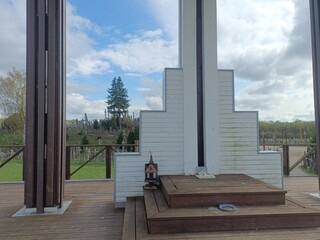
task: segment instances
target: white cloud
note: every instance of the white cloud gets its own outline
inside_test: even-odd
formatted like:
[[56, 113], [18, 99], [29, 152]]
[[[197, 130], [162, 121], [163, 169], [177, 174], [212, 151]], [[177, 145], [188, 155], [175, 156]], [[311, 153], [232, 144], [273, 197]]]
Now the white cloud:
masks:
[[109, 70], [110, 66], [109, 62], [105, 61], [101, 59], [99, 54], [95, 48], [95, 43], [93, 39], [87, 34], [91, 32], [98, 34], [102, 34], [100, 27], [95, 24], [88, 19], [78, 15], [75, 7], [69, 3], [67, 3], [67, 31], [66, 35], [67, 45], [67, 70], [68, 76], [83, 75], [103, 74]]
[[259, 110], [260, 119], [269, 119], [294, 120], [299, 117], [310, 118], [313, 114], [313, 98], [311, 58], [309, 11], [308, 1], [300, 0], [266, 1], [258, 0], [254, 1], [250, 0], [237, 1], [233, 0], [218, 0], [218, 45], [219, 59], [218, 64], [220, 68], [234, 68], [237, 85], [237, 79], [247, 80], [248, 86], [239, 91], [236, 100], [236, 110]]
[[67, 94], [67, 118], [70, 119], [79, 118], [79, 116], [83, 116], [86, 112], [88, 117], [90, 119], [100, 119], [104, 118], [104, 110], [106, 106], [105, 100], [95, 100], [91, 101], [87, 99], [82, 95], [78, 93], [69, 93], [71, 94]]
[[[237, 110], [259, 110], [261, 119], [289, 119], [293, 120], [297, 117], [311, 117], [313, 112], [312, 74], [311, 63], [309, 13], [308, 1], [304, 0], [217, 0], [218, 8], [218, 64], [220, 68], [228, 68], [235, 69], [235, 78], [245, 80], [249, 85], [237, 93]], [[161, 73], [165, 67], [177, 67], [178, 7], [177, 0], [160, 0], [154, 1], [144, 0], [145, 4], [161, 27], [156, 29], [142, 30], [131, 33], [123, 33], [123, 40], [101, 50], [97, 50], [95, 42], [90, 34], [104, 34], [101, 28], [88, 19], [78, 15], [75, 7], [68, 3], [67, 14], [67, 56], [68, 76], [73, 76], [74, 81], [78, 75], [89, 75], [110, 72], [115, 66], [123, 70], [125, 75], [140, 76], [146, 74]], [[20, 69], [25, 69], [26, 48], [26, 0], [0, 0], [0, 7], [1, 11], [0, 18], [1, 23], [0, 32], [0, 74], [5, 74], [13, 67]], [[162, 87], [155, 81], [150, 81], [152, 85], [142, 81], [140, 88], [144, 93], [144, 99], [148, 108], [153, 109], [161, 108]], [[83, 87], [77, 89], [74, 84], [72, 89], [68, 89], [68, 100], [76, 99], [80, 102], [73, 107], [68, 104], [68, 108], [74, 112], [82, 106], [81, 115], [86, 107], [92, 104], [91, 111], [96, 111], [98, 103], [87, 100], [84, 96], [87, 90]]]
[[26, 0], [1, 0], [0, 3], [0, 20], [1, 24], [0, 31], [0, 75], [5, 75], [11, 68], [16, 67], [14, 68], [24, 70], [26, 67], [26, 4]]
[[178, 20], [179, 22], [178, 15], [178, 4], [179, 0], [157, 0], [155, 1], [145, 0], [144, 5], [147, 6], [151, 13], [161, 26], [162, 29], [167, 33], [170, 38], [170, 39], [175, 40], [178, 38]]
[[89, 54], [77, 57], [78, 58], [70, 58], [69, 61], [70, 64], [68, 76], [78, 75], [87, 75], [102, 74], [110, 70], [110, 66], [109, 62], [105, 61], [100, 58], [99, 54], [95, 53], [91, 54]]
[[177, 67], [177, 58], [178, 52], [177, 41], [168, 41], [163, 38], [163, 34], [161, 30], [158, 29], [153, 31], [140, 31], [139, 35], [127, 36], [127, 41], [111, 45], [100, 53], [102, 59], [109, 61], [114, 65], [121, 68], [125, 72], [142, 74], [161, 73], [165, 67]]
[[162, 89], [162, 81], [160, 80], [156, 80], [148, 78], [143, 78], [140, 82], [141, 87], [140, 87], [136, 90], [143, 92], [144, 94], [144, 100], [147, 106], [150, 110], [162, 110], [163, 108]]

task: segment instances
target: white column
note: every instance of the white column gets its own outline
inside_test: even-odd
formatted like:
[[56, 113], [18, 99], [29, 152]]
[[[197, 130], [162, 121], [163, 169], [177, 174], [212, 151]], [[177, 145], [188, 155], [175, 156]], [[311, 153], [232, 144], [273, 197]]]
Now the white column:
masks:
[[194, 174], [197, 166], [197, 98], [196, 91], [197, 87], [196, 74], [196, 0], [180, 0], [180, 42], [180, 64], [183, 69], [184, 81], [184, 130], [184, 162], [185, 174]]
[[216, 0], [203, 0], [203, 59], [204, 103], [204, 134], [205, 156], [205, 165], [209, 174], [218, 174], [220, 167], [220, 153], [219, 122], [218, 80], [217, 73], [217, 29], [216, 6]]
[[[194, 174], [198, 163], [197, 127], [197, 81], [196, 42], [196, 0], [180, 0], [180, 30], [179, 34], [180, 38], [179, 55], [180, 67], [183, 67], [184, 81], [184, 157], [185, 174]], [[205, 163], [208, 173], [215, 174], [219, 174], [220, 158], [219, 133], [219, 112], [217, 68], [217, 31], [216, 8], [216, 0], [203, 0], [203, 8], [202, 12], [203, 18], [203, 80], [204, 94], [203, 98], [204, 106], [204, 152]]]

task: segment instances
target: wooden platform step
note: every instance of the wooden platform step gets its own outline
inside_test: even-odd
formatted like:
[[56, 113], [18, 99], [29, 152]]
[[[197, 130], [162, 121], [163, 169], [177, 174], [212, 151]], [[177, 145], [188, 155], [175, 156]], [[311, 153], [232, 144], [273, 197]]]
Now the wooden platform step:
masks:
[[289, 228], [316, 227], [320, 227], [320, 211], [303, 205], [287, 198], [284, 205], [264, 206], [247, 206], [239, 207], [236, 211], [232, 212], [221, 211], [217, 208], [198, 207], [194, 208], [170, 208], [160, 190], [145, 190], [144, 193], [145, 208], [147, 219], [148, 228], [150, 233], [172, 233], [195, 232], [209, 231], [228, 230], [272, 229]]
[[160, 179], [162, 191], [170, 208], [201, 207], [213, 206], [223, 203], [231, 203], [240, 206], [278, 205], [285, 204], [285, 197], [286, 191], [243, 174], [225, 174], [221, 175], [217, 175], [215, 179], [199, 179], [195, 176], [161, 176]]
[[149, 234], [147, 227], [146, 214], [145, 210], [144, 201], [142, 197], [130, 197], [132, 198], [127, 198], [125, 210], [124, 220], [122, 234], [122, 240], [136, 240], [141, 239], [145, 236]]

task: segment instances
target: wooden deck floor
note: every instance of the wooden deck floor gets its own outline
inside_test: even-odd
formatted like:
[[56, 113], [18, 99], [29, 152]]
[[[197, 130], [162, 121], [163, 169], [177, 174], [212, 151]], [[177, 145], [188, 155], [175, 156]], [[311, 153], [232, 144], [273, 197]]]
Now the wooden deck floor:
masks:
[[[22, 239], [26, 240], [31, 239], [98, 239], [121, 239], [124, 211], [120, 209], [114, 209], [113, 202], [113, 181], [94, 181], [90, 182], [68, 182], [66, 185], [66, 195], [65, 199], [74, 201], [64, 215], [58, 216], [41, 216], [17, 218], [9, 217], [23, 206], [23, 184], [0, 184], [0, 240]], [[199, 233], [167, 234], [163, 235], [157, 234], [151, 235], [147, 234], [141, 239], [160, 240], [176, 240], [180, 239], [197, 240], [221, 239], [228, 240], [251, 240], [256, 239], [263, 240], [270, 239], [274, 240], [279, 239], [301, 239], [305, 240], [320, 239], [320, 228], [311, 228], [307, 229], [290, 229], [270, 230], [248, 231], [228, 231]], [[288, 192], [287, 195], [304, 203], [320, 209], [320, 200], [315, 200], [307, 194], [318, 192], [318, 179], [315, 177], [290, 177], [285, 179], [285, 185]]]
[[70, 182], [66, 183], [66, 193], [65, 200], [72, 200], [72, 203], [64, 215], [56, 216], [39, 216], [14, 218], [9, 217], [23, 206], [23, 184], [0, 184], [0, 240], [15, 240], [22, 239], [26, 240], [47, 239], [79, 239], [92, 239], [96, 240], [103, 239], [121, 239], [122, 231], [124, 209], [114, 209], [113, 196], [113, 181], [93, 181], [91, 182]]

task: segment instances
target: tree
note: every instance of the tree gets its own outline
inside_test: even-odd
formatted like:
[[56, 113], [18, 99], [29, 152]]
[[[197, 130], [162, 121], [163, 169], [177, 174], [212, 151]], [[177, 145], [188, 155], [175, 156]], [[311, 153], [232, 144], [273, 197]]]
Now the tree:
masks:
[[97, 130], [100, 128], [100, 124], [98, 120], [96, 118], [93, 123], [93, 127], [96, 131]]
[[21, 119], [18, 113], [14, 113], [7, 118], [3, 120], [2, 127], [9, 130], [13, 130], [13, 131], [17, 130], [22, 132], [22, 131], [24, 127], [24, 123]]
[[130, 105], [129, 103], [130, 101], [128, 98], [128, 92], [126, 88], [125, 88], [121, 78], [120, 77], [116, 78], [116, 76], [112, 81], [110, 90], [109, 88], [108, 90], [108, 94], [106, 103], [108, 104], [108, 108], [107, 106], [108, 112], [109, 112], [118, 118], [118, 122], [121, 130], [121, 117], [128, 113], [128, 109]]
[[6, 77], [0, 77], [0, 109], [2, 110], [2, 114], [7, 117], [14, 115], [18, 122], [17, 124], [20, 126], [23, 126], [25, 121], [25, 109], [26, 87], [26, 76], [25, 72], [17, 70], [14, 68], [8, 72]]
[[[127, 137], [127, 144], [134, 144], [134, 139], [135, 141], [134, 136], [134, 132], [132, 131], [130, 131]], [[134, 147], [132, 146], [127, 146], [127, 152], [132, 152], [134, 151]]]
[[117, 137], [116, 144], [123, 144], [124, 139], [124, 135], [122, 131], [121, 130]]

